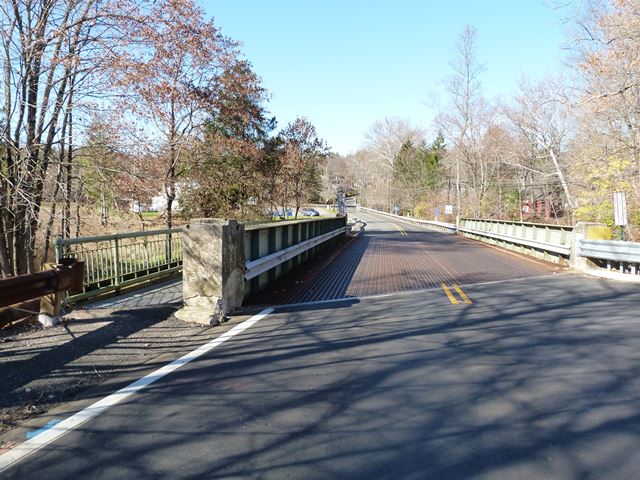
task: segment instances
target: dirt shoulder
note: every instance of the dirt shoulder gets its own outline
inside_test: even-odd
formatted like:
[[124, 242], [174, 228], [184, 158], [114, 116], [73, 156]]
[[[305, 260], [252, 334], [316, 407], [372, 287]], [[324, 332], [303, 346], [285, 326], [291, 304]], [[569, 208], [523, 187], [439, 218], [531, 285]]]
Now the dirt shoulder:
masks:
[[75, 399], [80, 393], [117, 375], [130, 374], [144, 370], [146, 364], [158, 356], [182, 352], [192, 346], [196, 347], [208, 341], [215, 333], [211, 327], [182, 322], [171, 315], [180, 307], [176, 303], [163, 305], [129, 308], [108, 308], [76, 310], [64, 317], [64, 322], [56, 327], [45, 329], [33, 324], [27, 328], [1, 330], [0, 335], [0, 377], [2, 381], [0, 392], [0, 434], [5, 433], [29, 418], [40, 415], [61, 403]]

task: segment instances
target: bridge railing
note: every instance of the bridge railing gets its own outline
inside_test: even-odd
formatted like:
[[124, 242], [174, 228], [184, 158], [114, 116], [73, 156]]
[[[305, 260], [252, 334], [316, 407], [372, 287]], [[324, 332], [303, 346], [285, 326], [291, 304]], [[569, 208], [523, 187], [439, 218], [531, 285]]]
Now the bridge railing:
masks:
[[[182, 228], [123, 233], [110, 235], [65, 239], [59, 238], [54, 242], [57, 264], [66, 258], [76, 258], [84, 261], [84, 281], [82, 291], [66, 298], [67, 303], [84, 300], [127, 287], [145, 284], [149, 281], [180, 276], [182, 272], [183, 253], [182, 248]], [[245, 225], [245, 249], [247, 290], [248, 294], [254, 293], [288, 272], [295, 266], [311, 257], [331, 239], [345, 233], [346, 217], [313, 219]]]
[[[610, 230], [604, 224], [577, 224], [582, 227], [499, 220], [466, 218], [461, 219], [458, 228], [453, 224], [416, 219], [362, 207], [366, 211], [376, 213], [402, 221], [419, 224], [434, 228], [436, 227], [477, 240], [548, 261], [565, 265], [569, 264], [576, 270], [596, 275], [601, 275], [604, 270], [640, 276], [640, 243], [605, 239], [610, 235]], [[595, 237], [585, 238], [584, 228], [595, 231]], [[575, 232], [580, 227], [579, 233]]]
[[458, 228], [459, 234], [522, 253], [551, 262], [565, 264], [569, 261], [573, 239], [573, 226], [568, 226], [497, 220], [462, 218]]
[[251, 295], [287, 273], [293, 268], [313, 256], [322, 248], [328, 245], [331, 240], [346, 233], [346, 217], [313, 219], [264, 225], [245, 225], [244, 249], [246, 262], [245, 267], [245, 297]]
[[609, 240], [602, 240], [580, 239], [578, 243], [577, 251], [580, 256], [588, 258], [596, 263], [603, 263], [607, 270], [617, 270], [621, 273], [628, 273], [634, 275], [640, 275], [640, 243], [636, 242], [632, 242]]
[[456, 233], [456, 225], [452, 223], [425, 220], [412, 217], [408, 216], [401, 216], [377, 210], [364, 207], [360, 207], [362, 210], [379, 214], [410, 223], [418, 224], [423, 226], [437, 230], [442, 231], [449, 233]]
[[573, 238], [573, 227], [568, 226], [497, 220], [493, 220], [466, 218], [461, 219], [459, 226], [451, 223], [424, 220], [405, 216], [400, 216], [372, 209], [361, 207], [362, 210], [380, 214], [402, 221], [421, 225], [426, 227], [451, 233], [455, 233], [487, 243], [555, 263], [566, 264], [569, 260]]
[[162, 277], [168, 277], [180, 275], [182, 267], [182, 228], [124, 233], [111, 235], [65, 239], [59, 238], [55, 240], [56, 264], [65, 258], [76, 258], [84, 261], [84, 282], [82, 292], [67, 298], [67, 302], [80, 301], [112, 291]]

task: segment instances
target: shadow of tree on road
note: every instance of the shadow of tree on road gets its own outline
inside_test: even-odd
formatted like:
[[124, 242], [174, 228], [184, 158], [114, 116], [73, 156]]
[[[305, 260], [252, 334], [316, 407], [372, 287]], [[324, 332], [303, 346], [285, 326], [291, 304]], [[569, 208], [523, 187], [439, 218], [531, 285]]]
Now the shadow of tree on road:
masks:
[[[533, 279], [524, 288], [481, 284], [468, 289], [473, 305], [451, 305], [441, 291], [401, 295], [328, 309], [326, 305], [292, 308], [271, 315], [221, 348], [147, 389], [135, 400], [84, 426], [82, 434], [40, 457], [51, 478], [125, 476], [145, 479], [176, 474], [183, 478], [445, 478], [619, 478], [636, 475], [640, 463], [640, 331], [629, 312], [637, 309], [640, 293], [632, 287], [569, 276]], [[55, 455], [73, 453], [75, 462], [54, 462]], [[26, 463], [16, 473], [29, 474]]]

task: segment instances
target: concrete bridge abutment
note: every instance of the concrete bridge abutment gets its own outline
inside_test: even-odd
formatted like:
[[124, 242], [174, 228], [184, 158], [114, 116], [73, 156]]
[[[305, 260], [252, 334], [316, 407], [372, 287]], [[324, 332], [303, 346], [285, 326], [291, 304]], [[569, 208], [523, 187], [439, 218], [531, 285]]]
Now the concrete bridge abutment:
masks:
[[590, 271], [597, 266], [589, 259], [579, 255], [579, 244], [582, 239], [595, 240], [610, 240], [611, 236], [611, 228], [606, 225], [601, 223], [585, 222], [578, 222], [573, 228], [569, 265], [572, 270], [583, 273]]
[[226, 220], [205, 218], [192, 220], [184, 230], [183, 237], [183, 308], [175, 314], [180, 320], [210, 325], [222, 323], [225, 318], [241, 306], [244, 295], [244, 276], [245, 264], [244, 241], [244, 225], [234, 220]]

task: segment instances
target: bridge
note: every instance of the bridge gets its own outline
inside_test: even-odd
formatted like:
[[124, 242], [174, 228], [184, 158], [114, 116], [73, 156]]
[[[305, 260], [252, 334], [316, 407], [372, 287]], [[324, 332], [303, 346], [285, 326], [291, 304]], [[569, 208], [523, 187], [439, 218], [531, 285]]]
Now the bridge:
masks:
[[347, 247], [320, 268], [289, 278], [274, 288], [262, 293], [251, 299], [252, 304], [273, 304], [278, 305], [366, 297], [437, 288], [444, 295], [447, 289], [456, 291], [451, 285], [459, 286], [488, 282], [521, 279], [550, 274], [560, 269], [497, 249], [488, 247], [480, 243], [434, 230], [430, 227], [412, 223], [370, 212], [353, 212], [366, 223], [364, 237], [351, 241]]
[[[243, 232], [244, 306], [221, 326], [211, 329], [211, 341], [158, 369], [145, 372], [99, 399], [87, 398], [66, 407], [64, 420], [0, 456], [0, 474], [13, 478], [263, 478], [632, 478], [640, 467], [639, 397], [638, 368], [640, 340], [637, 318], [640, 292], [636, 283], [587, 276], [565, 267], [577, 249], [604, 276], [637, 279], [636, 254], [589, 237], [588, 229], [565, 232], [533, 226], [497, 225], [465, 224], [455, 236], [450, 225], [404, 219], [364, 210], [352, 213], [367, 223], [363, 234], [339, 241], [330, 233], [343, 228], [261, 227]], [[169, 297], [182, 287], [174, 283], [164, 289]], [[509, 242], [518, 253], [495, 246]], [[484, 238], [490, 245], [467, 237]], [[162, 298], [162, 289], [151, 294]]]

